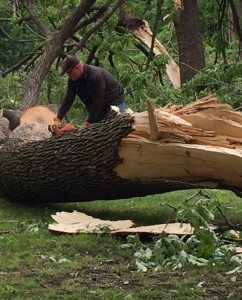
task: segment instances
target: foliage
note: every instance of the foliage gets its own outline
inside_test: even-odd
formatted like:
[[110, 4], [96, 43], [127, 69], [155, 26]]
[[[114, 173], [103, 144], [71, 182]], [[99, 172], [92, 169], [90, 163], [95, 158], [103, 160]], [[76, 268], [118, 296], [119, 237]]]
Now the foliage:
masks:
[[[148, 272], [138, 272], [134, 260], [133, 253], [145, 243], [137, 239], [134, 248], [119, 248], [124, 242], [124, 237], [91, 234], [57, 235], [47, 231], [47, 225], [53, 221], [50, 216], [58, 211], [81, 211], [93, 216], [103, 219], [133, 219], [137, 225], [155, 224], [168, 221], [172, 209], [159, 203], [166, 202], [175, 207], [181, 205], [181, 199], [188, 199], [195, 191], [188, 190], [138, 198], [108, 201], [98, 201], [78, 203], [54, 204], [45, 206], [27, 206], [0, 199], [0, 282], [0, 299], [21, 299], [23, 294], [27, 299], [39, 299], [43, 294], [45, 299], [105, 299], [193, 299], [232, 298], [239, 299], [242, 291], [242, 274], [237, 262], [226, 261], [222, 263], [200, 267], [186, 267], [181, 270], [174, 270], [170, 267], [164, 268], [148, 267]], [[226, 210], [230, 222], [242, 224], [242, 218], [241, 214], [242, 204], [241, 199], [230, 192], [213, 191], [221, 205], [231, 206], [238, 210], [231, 212]], [[148, 245], [153, 251], [153, 245]], [[129, 242], [134, 244], [134, 240]]]
[[[223, 46], [228, 62], [225, 66], [220, 50], [221, 46], [220, 33], [218, 29], [218, 17], [219, 7], [216, 1], [198, 1], [200, 18], [207, 64], [204, 70], [200, 70], [192, 80], [183, 86], [181, 90], [174, 90], [165, 72], [167, 60], [167, 56], [155, 56], [147, 70], [147, 57], [135, 46], [137, 42], [130, 33], [122, 34], [115, 30], [118, 19], [117, 11], [88, 42], [83, 50], [77, 56], [86, 62], [91, 52], [95, 47], [96, 51], [91, 63], [100, 65], [109, 71], [122, 82], [125, 88], [126, 100], [128, 106], [137, 111], [145, 109], [145, 99], [149, 97], [154, 98], [158, 105], [164, 105], [170, 102], [177, 103], [185, 103], [212, 93], [217, 94], [222, 101], [229, 103], [235, 107], [239, 106], [241, 102], [241, 63], [238, 59], [238, 39], [231, 39], [228, 33], [228, 21], [225, 17], [222, 23], [221, 29], [225, 33]], [[0, 0], [0, 71], [4, 71], [17, 63], [32, 51], [42, 51], [46, 44], [43, 34], [33, 21], [19, 22], [19, 17], [27, 15], [26, 9], [20, 3], [16, 14], [13, 9], [14, 1], [9, 1], [7, 6], [5, 1]], [[62, 25], [64, 21], [73, 11], [79, 2], [75, 0], [58, 2], [51, 0], [34, 2], [34, 9], [37, 16], [48, 29], [52, 31]], [[165, 0], [162, 7], [161, 18], [158, 25], [157, 37], [166, 48], [174, 60], [179, 63], [177, 42], [174, 29], [173, 20], [179, 16], [171, 0]], [[23, 82], [30, 73], [33, 65], [23, 65], [15, 74], [10, 74], [5, 78], [1, 78], [0, 85], [2, 93], [0, 105], [10, 107], [14, 104], [19, 104], [23, 96]], [[65, 93], [66, 77], [60, 77], [60, 61], [56, 60], [42, 86], [40, 97], [40, 103], [51, 103], [59, 104]], [[148, 21], [152, 30], [157, 12], [155, 1], [126, 1], [127, 9], [137, 16]], [[77, 100], [68, 116], [75, 122], [79, 122], [85, 115], [85, 111]], [[81, 38], [94, 24], [90, 24], [75, 33], [76, 38]], [[66, 41], [66, 46], [73, 45], [73, 39]], [[107, 3], [103, 0], [99, 0], [96, 5]], [[217, 64], [214, 63], [217, 56]]]
[[172, 215], [175, 213], [175, 219], [183, 223], [190, 223], [194, 229], [193, 233], [190, 237], [185, 235], [181, 237], [172, 234], [168, 235], [164, 232], [161, 235], [154, 243], [148, 246], [142, 243], [137, 235], [133, 235], [127, 237], [128, 244], [125, 244], [121, 247], [130, 247], [134, 249], [135, 264], [138, 270], [145, 272], [151, 268], [157, 270], [167, 268], [172, 268], [172, 270], [180, 269], [189, 266], [203, 267], [208, 265], [213, 266], [227, 262], [231, 263], [231, 265], [237, 265], [242, 271], [242, 259], [240, 254], [235, 255], [235, 243], [224, 243], [221, 234], [218, 234], [208, 225], [215, 220], [215, 211], [221, 212], [221, 199], [216, 191], [214, 193], [214, 199], [200, 191], [194, 195], [186, 199], [178, 207], [174, 208]]
[[222, 102], [228, 103], [237, 108], [241, 102], [240, 99], [242, 95], [241, 82], [242, 63], [232, 63], [226, 66], [225, 66], [220, 65], [212, 66], [206, 68], [193, 77], [193, 79], [185, 85], [182, 90], [183, 95], [187, 95], [189, 97], [193, 92], [198, 97], [202, 97], [209, 94], [216, 94], [220, 98]]

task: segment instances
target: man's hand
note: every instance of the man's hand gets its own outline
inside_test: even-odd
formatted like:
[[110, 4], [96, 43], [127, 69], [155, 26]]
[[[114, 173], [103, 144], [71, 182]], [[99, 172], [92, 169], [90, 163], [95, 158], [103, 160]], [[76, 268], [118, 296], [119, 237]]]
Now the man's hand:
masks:
[[86, 119], [83, 124], [83, 128], [87, 128], [91, 125], [90, 124]]

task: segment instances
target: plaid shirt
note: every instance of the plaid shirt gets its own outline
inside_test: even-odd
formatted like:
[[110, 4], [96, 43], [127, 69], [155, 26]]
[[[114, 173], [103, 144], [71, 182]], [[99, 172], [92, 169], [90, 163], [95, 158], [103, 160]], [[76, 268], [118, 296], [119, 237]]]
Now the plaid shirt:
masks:
[[58, 118], [62, 119], [69, 110], [73, 103], [76, 95], [78, 95], [81, 100], [84, 104], [88, 110], [89, 116], [87, 120], [90, 123], [98, 122], [105, 118], [109, 111], [111, 105], [119, 105], [124, 99], [124, 90], [121, 84], [107, 71], [99, 67], [94, 66], [90, 65], [84, 64], [84, 69], [83, 76], [76, 81], [68, 80], [67, 90], [66, 95], [59, 109], [57, 114]]

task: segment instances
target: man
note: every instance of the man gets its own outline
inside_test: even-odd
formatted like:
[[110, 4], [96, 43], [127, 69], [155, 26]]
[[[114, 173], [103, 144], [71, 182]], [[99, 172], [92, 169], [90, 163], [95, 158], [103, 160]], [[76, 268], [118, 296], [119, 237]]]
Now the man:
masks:
[[125, 113], [124, 90], [121, 84], [107, 71], [102, 68], [86, 64], [80, 61], [74, 55], [68, 55], [63, 61], [62, 70], [62, 74], [68, 74], [69, 79], [68, 82], [66, 95], [58, 111], [57, 117], [54, 119], [54, 123], [58, 125], [71, 107], [77, 94], [88, 110], [88, 117], [84, 124], [87, 128], [90, 124], [102, 121], [110, 112], [110, 107], [113, 105], [119, 106], [121, 114]]

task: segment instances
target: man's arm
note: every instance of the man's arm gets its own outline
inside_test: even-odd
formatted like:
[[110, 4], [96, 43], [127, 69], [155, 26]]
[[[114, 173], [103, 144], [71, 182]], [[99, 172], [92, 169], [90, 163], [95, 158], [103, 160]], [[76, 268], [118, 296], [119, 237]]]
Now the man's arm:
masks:
[[69, 79], [67, 87], [67, 91], [65, 97], [62, 102], [60, 107], [59, 108], [57, 116], [61, 121], [71, 107], [74, 101], [76, 94], [76, 89], [75, 89]]
[[104, 97], [105, 87], [105, 83], [102, 77], [95, 77], [90, 81], [91, 89], [92, 107], [89, 113], [89, 116], [87, 120], [88, 123], [93, 123], [99, 121], [99, 117], [104, 104]]

